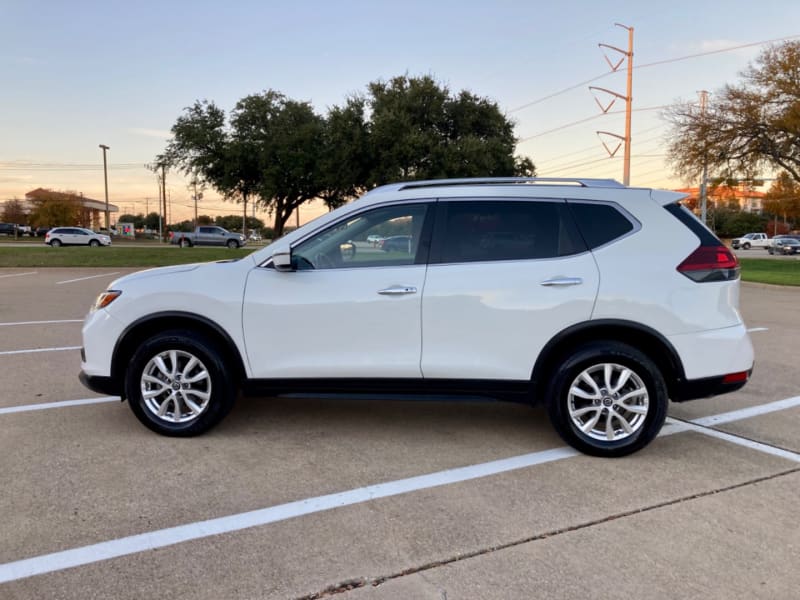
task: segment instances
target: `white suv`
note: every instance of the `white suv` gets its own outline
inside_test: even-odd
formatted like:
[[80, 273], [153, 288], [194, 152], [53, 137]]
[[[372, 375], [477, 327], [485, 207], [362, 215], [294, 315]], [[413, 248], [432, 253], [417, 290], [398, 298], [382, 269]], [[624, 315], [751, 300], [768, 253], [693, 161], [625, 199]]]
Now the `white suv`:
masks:
[[[94, 391], [123, 395], [142, 424], [164, 435], [187, 436], [207, 431], [229, 412], [240, 388], [249, 394], [324, 393], [457, 394], [546, 404], [555, 429], [571, 445], [591, 455], [619, 456], [641, 449], [656, 436], [665, 419], [669, 399], [679, 401], [737, 390], [747, 382], [753, 366], [752, 346], [738, 310], [739, 267], [736, 257], [680, 203], [680, 193], [629, 188], [609, 180], [510, 179], [416, 181], [380, 187], [240, 260], [152, 269], [118, 279], [99, 297], [83, 327], [82, 381]], [[407, 238], [407, 245], [386, 250], [364, 241], [373, 236]]]

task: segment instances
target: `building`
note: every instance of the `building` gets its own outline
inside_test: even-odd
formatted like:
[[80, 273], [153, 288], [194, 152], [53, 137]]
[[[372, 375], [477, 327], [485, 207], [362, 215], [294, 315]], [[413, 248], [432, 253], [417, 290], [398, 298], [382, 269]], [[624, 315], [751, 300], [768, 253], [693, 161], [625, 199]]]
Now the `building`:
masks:
[[[724, 185], [714, 187], [707, 186], [708, 208], [717, 207], [727, 207], [732, 204], [745, 212], [761, 214], [763, 208], [763, 203], [766, 193], [756, 191], [745, 185], [732, 187]], [[683, 188], [674, 190], [688, 195], [688, 203], [692, 209], [700, 210], [700, 188]]]
[[[26, 210], [31, 211], [33, 201], [46, 201], [52, 198], [58, 198], [77, 202], [81, 207], [79, 221], [78, 225], [93, 229], [99, 229], [105, 226], [105, 216], [106, 205], [105, 201], [93, 199], [83, 196], [83, 194], [77, 194], [69, 192], [60, 192], [42, 188], [38, 188], [25, 194], [25, 198]], [[108, 206], [109, 213], [118, 213], [119, 209], [117, 206], [109, 203]], [[112, 223], [116, 220], [113, 218], [110, 219]]]

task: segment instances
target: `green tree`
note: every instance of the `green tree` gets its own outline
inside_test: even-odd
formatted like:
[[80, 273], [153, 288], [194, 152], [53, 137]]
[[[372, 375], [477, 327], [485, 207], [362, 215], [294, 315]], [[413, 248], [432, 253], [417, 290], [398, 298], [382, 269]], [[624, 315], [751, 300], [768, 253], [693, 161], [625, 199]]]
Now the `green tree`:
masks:
[[[236, 215], [215, 216], [214, 224], [229, 230], [241, 231], [242, 221], [240, 216]], [[260, 230], [264, 228], [264, 223], [262, 220], [249, 216], [246, 221], [246, 228], [249, 230]]]
[[133, 223], [134, 229], [139, 230], [144, 229], [145, 225], [145, 219], [144, 214], [140, 213], [135, 215], [133, 214], [122, 214], [117, 217], [117, 223]]
[[[197, 221], [197, 225], [214, 225], [214, 220], [211, 216], [207, 215], [198, 215]], [[238, 220], [238, 216], [233, 217]]]
[[144, 228], [153, 231], [158, 231], [159, 227], [160, 219], [160, 215], [156, 212], [150, 212], [145, 216], [144, 221]]
[[672, 125], [671, 140], [668, 150], [668, 158], [679, 175], [694, 178], [698, 177], [706, 163], [710, 172], [731, 177], [750, 176], [765, 168], [777, 168], [785, 170], [795, 182], [800, 182], [800, 41], [790, 41], [767, 48], [741, 75], [742, 81], [725, 87], [712, 96], [705, 111], [693, 103], [681, 103], [671, 108], [667, 116]]
[[29, 200], [33, 206], [29, 218], [29, 223], [34, 227], [72, 226], [78, 224], [81, 217], [81, 207], [77, 199], [78, 195], [47, 190], [39, 193]]
[[320, 197], [329, 209], [335, 208], [356, 197], [367, 189], [369, 174], [372, 166], [369, 142], [369, 128], [366, 118], [366, 100], [359, 96], [351, 96], [342, 107], [334, 106], [328, 112], [323, 124], [322, 149], [318, 168], [322, 186]]
[[535, 175], [535, 167], [530, 159], [516, 159], [513, 154], [516, 143], [512, 124], [502, 113], [496, 103], [466, 91], [452, 96], [449, 89], [428, 76], [413, 78], [401, 76], [392, 79], [388, 82], [376, 81], [369, 84], [367, 101], [371, 111], [370, 128], [370, 145], [374, 164], [368, 181], [374, 185], [403, 180], [456, 177]]

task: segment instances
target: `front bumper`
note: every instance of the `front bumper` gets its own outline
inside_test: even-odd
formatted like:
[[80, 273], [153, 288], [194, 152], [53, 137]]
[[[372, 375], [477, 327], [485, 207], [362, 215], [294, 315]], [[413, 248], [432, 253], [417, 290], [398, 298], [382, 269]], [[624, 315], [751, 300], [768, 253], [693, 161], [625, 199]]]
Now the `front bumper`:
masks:
[[122, 386], [110, 377], [91, 375], [81, 371], [79, 375], [79, 379], [82, 384], [89, 389], [94, 392], [107, 395], [117, 395], [122, 396], [123, 394]]

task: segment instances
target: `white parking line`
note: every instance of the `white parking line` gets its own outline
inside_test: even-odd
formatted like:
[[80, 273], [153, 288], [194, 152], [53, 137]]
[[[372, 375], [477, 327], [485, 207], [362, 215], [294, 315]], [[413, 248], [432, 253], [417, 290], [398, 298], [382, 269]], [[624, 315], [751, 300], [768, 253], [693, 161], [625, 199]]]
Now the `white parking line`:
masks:
[[10, 322], [0, 323], [0, 327], [7, 326], [32, 325], [52, 324], [71, 323], [79, 323], [84, 321], [84, 319], [69, 319], [65, 320], [54, 320], [32, 321], [14, 322]]
[[36, 274], [38, 272], [26, 272], [22, 273], [6, 274], [0, 275], [0, 278], [16, 277], [30, 275]]
[[13, 406], [12, 407], [0, 408], [0, 415], [4, 414], [8, 414], [57, 408], [88, 405], [121, 401], [119, 396], [106, 396], [108, 397], [92, 398], [42, 403], [37, 404]]
[[766, 331], [770, 330], [766, 327], [756, 327], [747, 329], [748, 334], [749, 333]]
[[[0, 583], [93, 563], [202, 538], [228, 533], [373, 500], [466, 481], [556, 461], [581, 455], [567, 446], [554, 449], [368, 486], [347, 491], [304, 499], [258, 510], [157, 530], [7, 563], [0, 564]], [[756, 450], [798, 462], [800, 458], [798, 454], [690, 423], [668, 419], [663, 435], [689, 430], [721, 439]], [[760, 406], [762, 413], [777, 410], [778, 402]]]
[[791, 398], [729, 412], [691, 420], [691, 422], [697, 425], [709, 427], [766, 414], [772, 412], [783, 410], [800, 406], [800, 396], [796, 396]]
[[31, 353], [52, 352], [57, 351], [74, 350], [78, 350], [82, 347], [78, 346], [72, 346], [68, 347], [58, 347], [48, 348], [32, 349], [22, 350], [4, 351], [0, 351], [0, 355], [10, 355]]
[[56, 282], [56, 285], [64, 284], [69, 283], [83, 281], [91, 279], [98, 278], [106, 277], [118, 274], [121, 272], [113, 272], [111, 273], [107, 273], [103, 274], [84, 277], [75, 279], [67, 280]]

